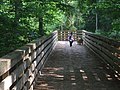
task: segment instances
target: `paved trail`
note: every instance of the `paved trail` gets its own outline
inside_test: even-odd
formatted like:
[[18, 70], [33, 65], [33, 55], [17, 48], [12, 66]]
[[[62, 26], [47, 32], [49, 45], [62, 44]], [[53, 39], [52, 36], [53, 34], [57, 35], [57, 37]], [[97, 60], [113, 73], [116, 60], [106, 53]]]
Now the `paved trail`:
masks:
[[97, 56], [95, 56], [95, 54], [88, 50], [88, 48], [84, 46], [78, 45], [74, 41], [73, 47], [69, 47], [69, 46], [68, 42], [59, 41], [56, 46], [48, 60], [45, 65], [37, 81], [37, 83], [34, 88], [34, 90], [120, 90], [120, 78], [119, 78], [114, 74], [112, 72]]

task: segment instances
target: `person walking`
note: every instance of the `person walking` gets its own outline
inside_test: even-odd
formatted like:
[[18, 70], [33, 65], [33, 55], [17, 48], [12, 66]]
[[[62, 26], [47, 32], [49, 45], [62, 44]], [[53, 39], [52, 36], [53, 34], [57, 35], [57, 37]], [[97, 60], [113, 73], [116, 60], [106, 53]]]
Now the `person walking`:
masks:
[[70, 46], [71, 48], [74, 40], [73, 37], [73, 34], [72, 31], [68, 37], [68, 40], [70, 44]]

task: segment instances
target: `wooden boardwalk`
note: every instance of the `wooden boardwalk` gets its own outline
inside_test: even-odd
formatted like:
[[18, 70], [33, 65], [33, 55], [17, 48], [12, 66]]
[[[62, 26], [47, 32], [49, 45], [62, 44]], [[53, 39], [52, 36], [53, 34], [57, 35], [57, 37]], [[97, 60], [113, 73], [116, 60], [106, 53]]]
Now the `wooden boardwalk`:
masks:
[[59, 41], [56, 46], [46, 63], [41, 72], [41, 73], [38, 78], [35, 87], [34, 85], [34, 90], [120, 90], [120, 78], [111, 71], [107, 65], [102, 62], [102, 60], [97, 57], [94, 53], [90, 51], [87, 47], [79, 45], [78, 46], [76, 42], [74, 42], [73, 47], [69, 47], [69, 43], [66, 41]]

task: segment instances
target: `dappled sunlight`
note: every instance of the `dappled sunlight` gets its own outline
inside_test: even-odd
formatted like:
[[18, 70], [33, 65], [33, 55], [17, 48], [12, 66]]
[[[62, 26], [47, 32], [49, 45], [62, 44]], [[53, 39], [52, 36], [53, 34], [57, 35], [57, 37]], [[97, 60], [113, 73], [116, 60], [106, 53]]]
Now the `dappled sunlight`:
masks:
[[74, 70], [70, 70], [71, 73], [75, 71]]
[[84, 75], [82, 77], [84, 80], [88, 80], [88, 77], [85, 75]]
[[[56, 43], [60, 46], [58, 47], [62, 49], [63, 48], [65, 48], [65, 49], [69, 47], [70, 47], [69, 42], [70, 41], [58, 41], [58, 43]], [[74, 48], [76, 47], [78, 43], [75, 41], [74, 41], [72, 45], [73, 49]], [[69, 48], [69, 49], [70, 49], [71, 48]]]
[[84, 73], [84, 70], [80, 70], [80, 73]]
[[[100, 84], [100, 86], [99, 87], [101, 86], [101, 88], [105, 88], [105, 87], [101, 85], [101, 83], [103, 83], [104, 84], [102, 80], [105, 78], [106, 78], [106, 82], [112, 81], [116, 81], [113, 78], [116, 78], [117, 81], [118, 80], [120, 79], [117, 79], [119, 77], [115, 74], [114, 73], [114, 77], [111, 76], [113, 76], [111, 72], [111, 74], [108, 74], [106, 71], [105, 75], [104, 73], [102, 77], [98, 74], [100, 73], [95, 72], [91, 72], [90, 70], [89, 73], [86, 69], [82, 68], [77, 71], [76, 69], [70, 69], [66, 71], [64, 67], [44, 67], [43, 71], [42, 69], [42, 74], [39, 76], [41, 76], [40, 79], [41, 82], [38, 87], [41, 89], [39, 90], [47, 89], [45, 90], [50, 90], [52, 87], [52, 90], [60, 89], [56, 87], [59, 85], [56, 83], [58, 83], [63, 86], [64, 86], [64, 82], [66, 82], [65, 84], [69, 85], [70, 83], [70, 87], [74, 86], [75, 87], [83, 87], [87, 89], [85, 90], [90, 90], [88, 89], [92, 90], [89, 87], [97, 86], [98, 85], [93, 82], [96, 82]], [[102, 69], [104, 68], [98, 67]], [[37, 87], [38, 86], [34, 87], [37, 88]], [[92, 75], [92, 79], [91, 77]], [[106, 68], [107, 70], [107, 67]]]
[[64, 70], [64, 68], [62, 67], [57, 68], [55, 67], [51, 68], [53, 67], [46, 67], [42, 70], [52, 70], [53, 71]]
[[68, 44], [68, 41], [58, 41], [59, 44], [63, 45]]
[[75, 80], [75, 76], [74, 79], [72, 76], [71, 80], [74, 81]]
[[77, 85], [75, 84], [77, 83], [72, 83], [73, 86]]
[[[39, 85], [35, 85], [37, 86], [33, 89], [44, 90], [55, 90], [55, 88], [54, 87], [47, 84], [47, 83], [43, 83]], [[39, 87], [40, 87], [40, 88], [39, 89]]]
[[83, 80], [88, 80], [88, 78], [85, 72], [85, 71], [80, 69], [80, 72], [82, 76]]
[[[74, 46], [70, 49], [68, 41], [58, 41], [57, 48], [56, 46], [56, 51], [54, 52], [53, 53], [46, 63], [44, 67], [41, 71], [38, 81], [42, 81], [34, 87], [37, 88], [39, 88], [39, 90], [62, 90], [66, 89], [71, 90], [98, 90], [96, 89], [102, 90], [106, 90], [112, 88], [112, 86], [118, 88], [119, 88], [119, 85], [118, 85], [120, 81], [119, 77], [119, 73], [118, 71], [114, 72], [111, 69], [109, 64], [106, 65], [98, 60], [99, 58], [94, 57], [93, 55], [88, 52], [86, 48], [78, 45], [75, 45], [74, 44], [76, 44], [75, 41], [73, 45]], [[82, 51], [81, 49], [82, 47]]]
[[97, 73], [93, 73], [94, 76], [97, 81], [101, 81], [100, 78], [99, 78]]
[[71, 78], [75, 78], [75, 75], [72, 75]]
[[58, 74], [43, 74], [41, 75], [48, 76], [55, 77], [62, 78], [65, 76]]
[[109, 80], [113, 80], [111, 76], [109, 74], [105, 74], [107, 79]]

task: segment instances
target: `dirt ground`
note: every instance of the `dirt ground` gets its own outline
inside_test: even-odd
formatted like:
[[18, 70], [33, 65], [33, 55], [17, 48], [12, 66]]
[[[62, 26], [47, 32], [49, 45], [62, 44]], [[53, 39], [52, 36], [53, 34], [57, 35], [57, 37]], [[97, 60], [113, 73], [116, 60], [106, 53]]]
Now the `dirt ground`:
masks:
[[76, 44], [78, 43], [74, 42], [72, 47], [69, 47], [69, 43], [66, 41], [59, 41], [56, 46], [46, 63], [43, 69], [42, 70], [40, 75], [34, 88], [34, 90], [120, 90], [120, 78], [117, 77], [102, 61], [102, 60], [97, 57], [97, 56], [86, 47], [83, 45], [78, 45]]

